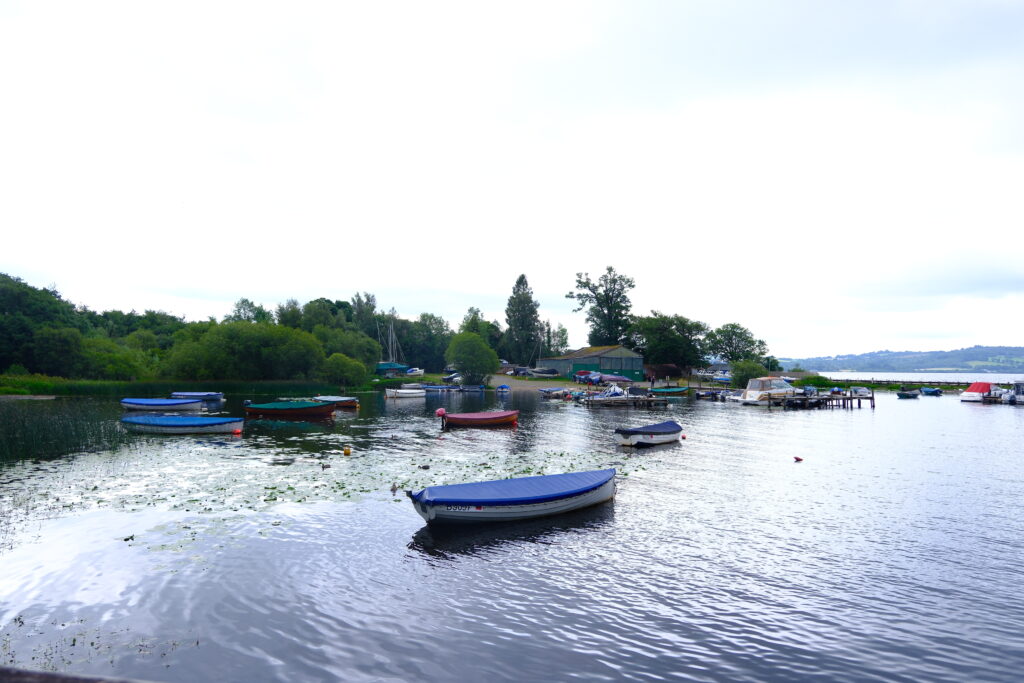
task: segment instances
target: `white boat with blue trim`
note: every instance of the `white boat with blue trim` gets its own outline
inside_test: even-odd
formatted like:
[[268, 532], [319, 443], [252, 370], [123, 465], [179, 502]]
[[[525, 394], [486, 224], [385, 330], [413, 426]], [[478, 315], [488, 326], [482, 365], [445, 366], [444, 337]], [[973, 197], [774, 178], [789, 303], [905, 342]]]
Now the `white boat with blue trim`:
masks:
[[147, 433], [166, 434], [224, 433], [241, 434], [245, 418], [172, 415], [130, 415], [121, 418], [122, 424], [131, 431]]
[[141, 410], [165, 412], [178, 411], [201, 411], [204, 406], [204, 401], [197, 398], [124, 398], [119, 402], [124, 410]]
[[445, 523], [469, 523], [514, 521], [554, 515], [595, 505], [613, 499], [615, 492], [615, 468], [609, 469], [427, 487], [418, 492], [406, 491], [418, 514], [430, 524]]
[[619, 445], [635, 447], [651, 446], [675, 442], [685, 437], [682, 433], [682, 426], [674, 421], [667, 421], [636, 428], [620, 428], [615, 430], [615, 435]]

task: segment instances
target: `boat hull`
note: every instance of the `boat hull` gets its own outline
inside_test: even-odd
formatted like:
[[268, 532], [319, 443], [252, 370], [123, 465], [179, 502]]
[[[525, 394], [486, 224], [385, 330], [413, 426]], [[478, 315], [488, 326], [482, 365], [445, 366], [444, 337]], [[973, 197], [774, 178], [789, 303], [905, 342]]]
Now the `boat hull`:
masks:
[[312, 399], [317, 402], [333, 404], [335, 408], [341, 409], [348, 408], [359, 408], [359, 402], [358, 398], [352, 397], [330, 396], [316, 396]]
[[332, 417], [334, 410], [334, 405], [330, 403], [309, 402], [302, 405], [295, 405], [294, 403], [280, 402], [281, 403], [258, 404], [251, 404], [243, 407], [247, 417], [282, 418], [286, 419], [323, 418]]
[[244, 418], [231, 418], [168, 416], [127, 416], [122, 418], [121, 422], [128, 430], [141, 433], [162, 434], [241, 433], [244, 423]]
[[653, 394], [659, 396], [686, 396], [689, 392], [689, 387], [682, 387], [680, 388], [655, 388], [648, 390]]
[[615, 436], [618, 444], [624, 446], [639, 447], [659, 445], [681, 441], [682, 431], [671, 434], [640, 434], [626, 435], [616, 434]]
[[514, 426], [518, 423], [519, 410], [499, 411], [477, 413], [447, 414], [442, 415], [443, 426], [472, 427]]
[[178, 399], [197, 399], [209, 402], [224, 401], [224, 396], [223, 392], [194, 392], [183, 391], [179, 392], [171, 392], [171, 398]]
[[426, 396], [426, 390], [421, 388], [419, 389], [396, 389], [389, 388], [385, 389], [386, 398], [418, 398]]
[[613, 477], [597, 488], [575, 495], [539, 503], [515, 505], [464, 505], [440, 503], [436, 504], [424, 503], [414, 499], [413, 504], [418, 514], [429, 524], [464, 524], [515, 521], [555, 515], [596, 505], [613, 499], [615, 492], [615, 482]]
[[204, 404], [203, 400], [195, 399], [139, 399], [127, 398], [121, 400], [120, 404], [124, 410], [141, 411], [176, 412], [183, 411], [201, 411]]

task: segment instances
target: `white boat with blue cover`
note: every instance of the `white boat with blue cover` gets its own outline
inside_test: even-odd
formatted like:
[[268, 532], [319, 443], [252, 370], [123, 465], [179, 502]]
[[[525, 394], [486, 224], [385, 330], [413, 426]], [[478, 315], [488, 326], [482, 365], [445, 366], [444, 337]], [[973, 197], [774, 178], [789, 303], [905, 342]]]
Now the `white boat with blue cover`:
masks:
[[129, 410], [144, 410], [165, 412], [178, 411], [200, 411], [203, 407], [204, 401], [200, 399], [188, 398], [125, 398], [120, 401], [122, 408]]
[[470, 523], [512, 521], [559, 514], [598, 504], [614, 498], [616, 469], [611, 469], [427, 487], [418, 492], [406, 491], [416, 510], [428, 523]]
[[667, 421], [636, 428], [621, 428], [615, 430], [615, 435], [619, 444], [625, 446], [651, 446], [679, 441], [683, 437], [681, 425], [674, 421]]
[[245, 418], [172, 415], [137, 415], [122, 417], [121, 421], [130, 431], [163, 434], [218, 433], [241, 433]]

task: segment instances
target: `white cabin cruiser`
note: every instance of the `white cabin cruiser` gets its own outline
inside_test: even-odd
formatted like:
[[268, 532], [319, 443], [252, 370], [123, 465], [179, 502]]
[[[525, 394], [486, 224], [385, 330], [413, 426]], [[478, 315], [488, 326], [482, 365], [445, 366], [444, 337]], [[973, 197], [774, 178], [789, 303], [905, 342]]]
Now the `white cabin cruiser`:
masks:
[[766, 406], [770, 403], [777, 404], [797, 394], [797, 389], [779, 377], [762, 377], [749, 380], [746, 388], [739, 396], [729, 396], [728, 400], [737, 401], [744, 405], [759, 405]]

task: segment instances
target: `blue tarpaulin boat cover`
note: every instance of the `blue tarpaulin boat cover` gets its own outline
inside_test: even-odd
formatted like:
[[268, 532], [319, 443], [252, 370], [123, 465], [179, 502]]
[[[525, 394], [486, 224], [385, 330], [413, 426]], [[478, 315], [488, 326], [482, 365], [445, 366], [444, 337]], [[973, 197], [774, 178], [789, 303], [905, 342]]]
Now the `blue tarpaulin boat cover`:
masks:
[[468, 505], [484, 505], [488, 506], [517, 505], [546, 502], [584, 493], [603, 485], [615, 476], [616, 470], [610, 469], [490, 481], [428, 487], [412, 495], [415, 500], [425, 504]]
[[682, 426], [673, 420], [631, 429], [624, 428], [616, 429], [614, 433], [624, 435], [668, 434], [682, 431]]
[[238, 422], [243, 423], [245, 418], [233, 417], [203, 417], [181, 416], [132, 416], [120, 418], [123, 423], [172, 427], [203, 427]]
[[173, 399], [153, 398], [126, 398], [121, 400], [121, 404], [135, 405], [158, 406], [177, 406], [195, 403], [201, 403], [201, 399], [181, 399], [177, 398]]

